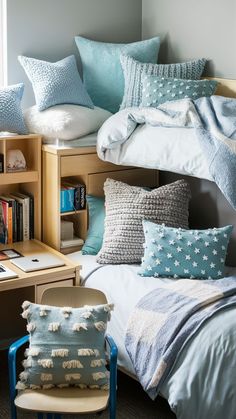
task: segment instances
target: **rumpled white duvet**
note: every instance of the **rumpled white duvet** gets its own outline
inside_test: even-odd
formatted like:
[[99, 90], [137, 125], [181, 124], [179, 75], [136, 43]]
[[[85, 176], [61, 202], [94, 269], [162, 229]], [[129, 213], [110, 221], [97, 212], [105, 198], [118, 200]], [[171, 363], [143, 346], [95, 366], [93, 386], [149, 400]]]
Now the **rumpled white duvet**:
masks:
[[124, 125], [126, 121], [125, 115], [131, 110], [128, 108], [113, 115], [107, 119], [98, 132], [97, 145], [97, 152], [99, 157], [103, 160], [111, 162], [120, 165], [137, 166], [145, 168], [164, 170], [209, 180], [213, 180], [208, 168], [208, 164], [203, 154], [202, 149], [196, 137], [194, 128], [187, 127], [162, 127], [152, 126], [147, 124], [139, 125], [129, 137], [127, 141], [118, 143], [119, 141], [114, 142], [114, 138], [119, 138], [120, 133], [127, 129]]

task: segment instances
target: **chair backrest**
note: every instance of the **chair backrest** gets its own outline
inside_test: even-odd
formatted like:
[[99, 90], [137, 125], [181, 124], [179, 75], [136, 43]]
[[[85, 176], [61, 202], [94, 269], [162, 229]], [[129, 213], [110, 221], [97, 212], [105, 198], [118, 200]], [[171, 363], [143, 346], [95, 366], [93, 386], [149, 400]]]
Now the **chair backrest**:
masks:
[[41, 300], [41, 304], [63, 307], [80, 307], [86, 305], [94, 305], [105, 304], [107, 303], [107, 299], [104, 293], [99, 290], [90, 288], [74, 286], [75, 287], [65, 287], [49, 288], [45, 290], [42, 296]]

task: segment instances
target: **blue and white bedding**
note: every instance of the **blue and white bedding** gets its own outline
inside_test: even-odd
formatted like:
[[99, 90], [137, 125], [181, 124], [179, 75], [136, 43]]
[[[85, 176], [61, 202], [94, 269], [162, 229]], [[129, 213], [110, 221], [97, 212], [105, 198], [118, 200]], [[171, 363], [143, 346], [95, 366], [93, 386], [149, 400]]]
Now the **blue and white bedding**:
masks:
[[[201, 326], [184, 344], [178, 354], [175, 354], [175, 361], [169, 374], [160, 387], [160, 392], [167, 400], [178, 419], [220, 419], [224, 418], [235, 419], [236, 394], [235, 390], [236, 386], [236, 330], [235, 326], [236, 310], [235, 306], [218, 312], [204, 322]], [[140, 277], [137, 273], [140, 267], [136, 265], [100, 265], [95, 262], [96, 256], [82, 256], [80, 252], [76, 252], [69, 257], [83, 266], [82, 273], [83, 282], [85, 286], [99, 289], [105, 293], [109, 301], [116, 305], [107, 331], [114, 337], [119, 349], [118, 364], [128, 372], [135, 375], [135, 371], [125, 347], [125, 336], [130, 316], [141, 299], [150, 292], [156, 293], [158, 289], [169, 286], [169, 284], [178, 284], [179, 281], [162, 278], [148, 278]], [[227, 272], [231, 276], [236, 274], [235, 269]], [[185, 280], [192, 284], [193, 280]], [[150, 353], [155, 355], [155, 350]], [[236, 275], [234, 281], [236, 287]]]
[[[102, 126], [98, 134], [97, 148], [98, 154], [101, 159], [122, 165], [130, 165], [171, 171], [212, 180], [217, 184], [232, 206], [236, 209], [236, 184], [235, 180], [236, 172], [236, 100], [219, 96], [212, 96], [200, 98], [196, 100], [184, 99], [166, 103], [156, 108], [127, 108], [110, 117]], [[181, 150], [175, 136], [182, 137]], [[152, 133], [151, 138], [148, 138], [151, 128]]]

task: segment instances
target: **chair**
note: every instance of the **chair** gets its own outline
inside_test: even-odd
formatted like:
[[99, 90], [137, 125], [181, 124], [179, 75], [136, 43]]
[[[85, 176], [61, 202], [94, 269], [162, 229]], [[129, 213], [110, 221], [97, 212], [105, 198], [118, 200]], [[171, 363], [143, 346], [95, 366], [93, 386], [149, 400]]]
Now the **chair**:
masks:
[[[110, 354], [110, 390], [82, 389], [73, 387], [60, 389], [61, 388], [53, 388], [49, 390], [34, 390], [28, 389], [17, 392], [15, 388], [17, 380], [16, 371], [16, 360], [17, 350], [29, 341], [29, 334], [18, 340], [9, 347], [9, 367], [10, 389], [11, 411], [11, 419], [17, 419], [17, 407], [24, 410], [37, 412], [37, 419], [42, 419], [46, 416], [47, 419], [61, 419], [61, 414], [77, 414], [94, 413], [104, 410], [109, 405], [110, 419], [116, 419], [116, 397], [117, 375], [117, 356], [118, 350], [111, 336], [107, 335], [106, 338]], [[46, 290], [42, 297], [41, 303], [46, 305], [78, 307], [86, 305], [106, 304], [107, 300], [105, 296], [101, 291], [82, 287], [62, 287], [60, 288], [51, 288]]]

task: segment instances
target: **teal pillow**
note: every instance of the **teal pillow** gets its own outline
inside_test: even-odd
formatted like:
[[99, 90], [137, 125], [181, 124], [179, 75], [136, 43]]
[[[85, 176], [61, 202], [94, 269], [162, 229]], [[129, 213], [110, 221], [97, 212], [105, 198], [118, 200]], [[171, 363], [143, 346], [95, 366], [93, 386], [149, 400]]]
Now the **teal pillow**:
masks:
[[124, 79], [120, 61], [120, 54], [127, 54], [140, 61], [147, 62], [156, 63], [157, 61], [160, 44], [160, 38], [158, 37], [128, 44], [124, 44], [106, 43], [90, 40], [80, 36], [76, 36], [75, 41], [79, 51], [82, 62], [83, 70], [83, 78], [85, 86], [95, 105], [108, 110], [114, 113], [118, 111], [124, 94]]
[[138, 61], [127, 55], [121, 55], [120, 59], [123, 71], [125, 83], [125, 88], [123, 100], [120, 109], [123, 109], [127, 107], [132, 107], [139, 106], [141, 102], [142, 96], [141, 79], [142, 75], [154, 75], [158, 77], [187, 79], [200, 79], [206, 63], [206, 59], [199, 59], [181, 63], [169, 64], [163, 64], [143, 63]]
[[24, 69], [28, 77], [32, 84], [34, 92], [37, 107], [40, 112], [52, 106], [60, 104], [74, 104], [84, 106], [90, 108], [94, 108], [93, 104], [81, 80], [77, 67], [74, 55], [72, 55], [54, 63], [44, 61], [23, 56], [18, 57], [20, 63]]
[[163, 103], [180, 99], [189, 98], [194, 100], [200, 97], [209, 96], [213, 95], [217, 87], [217, 82], [214, 80], [188, 80], [172, 78], [168, 78], [144, 75], [142, 77], [142, 98], [140, 106], [143, 107], [156, 107]]
[[18, 84], [0, 88], [0, 131], [5, 132], [10, 132], [20, 134], [27, 134], [28, 132], [25, 124], [23, 115], [21, 107], [21, 101], [23, 94], [24, 90], [24, 86], [23, 82]]
[[87, 255], [97, 255], [102, 246], [104, 231], [105, 209], [105, 197], [98, 197], [90, 195], [87, 195], [86, 198], [88, 204], [89, 218], [89, 227], [86, 239], [82, 249], [82, 254]]
[[143, 226], [145, 238], [144, 251], [141, 268], [139, 274], [143, 276], [168, 277], [181, 278], [218, 279], [224, 276], [225, 266], [225, 260], [229, 239], [233, 229], [232, 224], [226, 227], [203, 230], [186, 230], [179, 228], [174, 228], [156, 224], [148, 221], [143, 221]]
[[27, 358], [23, 362], [24, 370], [20, 375], [20, 380], [17, 384], [17, 389], [21, 390], [26, 388], [37, 389], [41, 388], [45, 389], [49, 389], [56, 386], [61, 388], [73, 385], [82, 388], [88, 387], [93, 388], [107, 388], [109, 374], [105, 366], [106, 363], [105, 358], [104, 339], [109, 313], [112, 308], [109, 304], [94, 306], [86, 306], [79, 308], [46, 306], [25, 302], [22, 306], [24, 310], [22, 316], [23, 318], [27, 319], [27, 330], [30, 334], [30, 343], [26, 353]]

